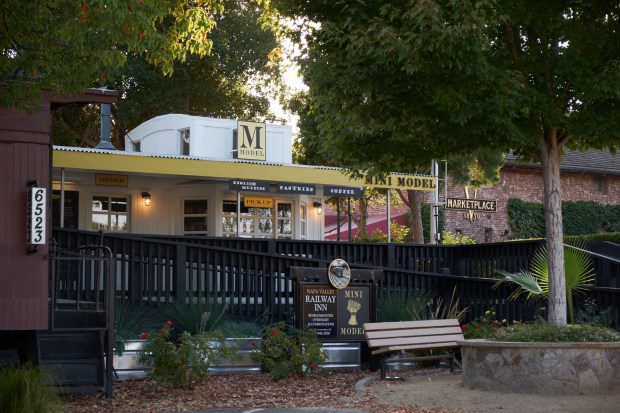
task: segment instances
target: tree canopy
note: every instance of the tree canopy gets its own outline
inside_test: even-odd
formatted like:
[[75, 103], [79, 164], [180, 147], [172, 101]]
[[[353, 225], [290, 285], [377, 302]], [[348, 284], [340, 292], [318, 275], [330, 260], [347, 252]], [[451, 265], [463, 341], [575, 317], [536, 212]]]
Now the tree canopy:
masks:
[[542, 166], [550, 281], [549, 320], [552, 324], [566, 324], [566, 307], [561, 206], [560, 161], [563, 148], [611, 148], [614, 152], [620, 144], [620, 43], [617, 36], [620, 23], [620, 3], [581, 0], [540, 2], [505, 0], [408, 0], [400, 2], [369, 0], [350, 2], [289, 0], [277, 2], [280, 12], [301, 23], [300, 36], [306, 35], [307, 52], [301, 61], [304, 78], [310, 89], [311, 110], [321, 130], [328, 138], [330, 153], [342, 155], [351, 167], [383, 172], [400, 169], [408, 163], [423, 164], [431, 160], [486, 151], [513, 151], [522, 156], [539, 159]]
[[[172, 62], [172, 73], [166, 74], [158, 67], [151, 65], [142, 53], [128, 53], [126, 63], [111, 73], [103, 84], [100, 79], [96, 85], [105, 84], [121, 93], [118, 102], [113, 108], [113, 140], [118, 147], [122, 147], [125, 134], [144, 121], [156, 116], [168, 113], [186, 113], [218, 117], [253, 119], [269, 117], [268, 93], [277, 93], [280, 77], [280, 66], [278, 61], [279, 39], [274, 27], [263, 25], [264, 10], [255, 3], [242, 0], [223, 0], [223, 10], [215, 16], [216, 25], [210, 33], [212, 45], [209, 55], [188, 54], [185, 60]], [[97, 135], [98, 111], [91, 108], [76, 105], [59, 108], [54, 112], [54, 143], [73, 146], [92, 145], [97, 139], [88, 139], [89, 134]]]
[[[190, 55], [199, 56], [207, 55], [215, 45], [210, 34], [222, 18], [225, 0], [165, 0], [157, 1], [127, 0], [87, 0], [80, 2], [70, 2], [59, 0], [25, 2], [17, 0], [5, 0], [0, 6], [2, 21], [0, 25], [0, 76], [5, 82], [0, 98], [0, 105], [7, 107], [25, 106], [37, 99], [42, 89], [48, 89], [55, 93], [76, 93], [96, 83], [106, 84], [115, 70], [124, 66], [128, 59], [137, 58], [157, 68], [164, 74], [172, 73], [176, 61], [185, 61]], [[221, 39], [226, 42], [235, 43], [235, 38]], [[258, 0], [254, 4], [263, 4]]]
[[279, 4], [281, 12], [295, 18], [303, 16], [321, 25], [302, 27], [308, 42], [307, 54], [301, 62], [304, 79], [309, 86], [313, 112], [332, 147], [353, 163], [385, 170], [393, 169], [404, 155], [425, 161], [484, 148], [511, 150], [536, 158], [542, 128], [550, 125], [558, 129], [558, 137], [579, 148], [617, 146], [620, 138], [618, 102], [620, 86], [620, 70], [618, 32], [620, 6], [614, 2], [550, 1], [533, 4], [527, 1], [417, 1], [309, 2], [292, 0]]

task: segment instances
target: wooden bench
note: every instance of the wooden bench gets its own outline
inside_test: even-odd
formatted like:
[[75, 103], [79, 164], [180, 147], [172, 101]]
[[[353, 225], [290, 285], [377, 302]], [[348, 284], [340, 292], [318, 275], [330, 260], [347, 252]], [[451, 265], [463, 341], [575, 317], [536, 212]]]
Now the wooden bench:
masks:
[[[458, 320], [454, 319], [447, 319], [443, 320], [431, 320], [396, 322], [364, 323], [364, 329], [366, 338], [373, 355], [381, 356], [381, 378], [386, 380], [386, 358], [389, 354], [403, 350], [429, 350], [452, 349], [459, 347], [457, 342], [464, 339]], [[395, 361], [419, 361], [443, 359], [450, 359], [450, 370], [454, 373], [455, 355], [452, 350], [449, 354], [413, 357], [406, 357], [391, 359]]]

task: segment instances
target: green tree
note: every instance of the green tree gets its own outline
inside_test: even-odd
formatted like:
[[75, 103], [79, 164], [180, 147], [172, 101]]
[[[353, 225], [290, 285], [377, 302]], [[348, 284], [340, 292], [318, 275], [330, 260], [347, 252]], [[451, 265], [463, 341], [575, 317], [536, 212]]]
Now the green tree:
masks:
[[339, 153], [348, 160], [347, 164], [379, 171], [393, 170], [407, 159], [423, 162], [474, 152], [482, 148], [503, 151], [513, 150], [520, 156], [542, 162], [547, 243], [549, 257], [549, 323], [556, 325], [566, 324], [566, 306], [559, 166], [563, 148], [617, 148], [620, 142], [620, 43], [618, 39], [620, 5], [616, 2], [558, 1], [533, 2], [522, 0], [407, 1], [311, 2], [293, 0], [277, 3], [281, 12], [290, 17], [304, 17], [316, 24], [305, 27], [307, 50], [302, 66], [304, 78], [309, 87], [314, 113], [333, 153]]
[[0, 106], [5, 107], [24, 107], [36, 101], [42, 90], [47, 89], [54, 93], [77, 93], [96, 83], [105, 84], [109, 75], [125, 64], [129, 53], [138, 54], [151, 64], [168, 74], [172, 71], [174, 61], [185, 60], [188, 54], [207, 55], [214, 44], [208, 35], [216, 25], [215, 15], [222, 10], [222, 0], [163, 0], [159, 1], [125, 0], [101, 0], [69, 1], [59, 0], [37, 1], [4, 0], [0, 6], [2, 17], [0, 25], [0, 77], [5, 81], [0, 98]]
[[[254, 3], [242, 0], [223, 0], [223, 10], [214, 17], [218, 24], [209, 35], [213, 43], [209, 56], [189, 54], [185, 60], [173, 62], [171, 74], [167, 75], [151, 64], [139, 53], [130, 53], [124, 66], [113, 72], [109, 78], [109, 86], [120, 93], [119, 101], [113, 108], [113, 120], [112, 139], [117, 147], [122, 148], [125, 135], [139, 124], [153, 117], [169, 113], [185, 113], [227, 118], [256, 119], [269, 117], [268, 93], [276, 94], [280, 81], [280, 67], [277, 54], [279, 41], [273, 26], [265, 26], [261, 21], [264, 11]], [[98, 133], [98, 110], [77, 105], [63, 107], [55, 111], [54, 143], [63, 145], [92, 146], [98, 139], [87, 139], [92, 132]]]

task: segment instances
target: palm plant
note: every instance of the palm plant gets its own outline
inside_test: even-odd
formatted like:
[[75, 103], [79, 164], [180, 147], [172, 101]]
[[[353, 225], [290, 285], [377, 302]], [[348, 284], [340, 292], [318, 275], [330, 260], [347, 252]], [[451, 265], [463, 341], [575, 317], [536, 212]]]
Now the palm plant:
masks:
[[225, 320], [227, 311], [227, 305], [216, 296], [202, 298], [190, 298], [189, 302], [185, 303], [174, 302], [165, 306], [175, 324], [183, 330], [192, 334], [196, 334], [213, 331], [221, 322]]
[[[530, 271], [522, 270], [515, 273], [511, 273], [501, 270], [495, 271], [503, 277], [495, 284], [495, 288], [506, 281], [516, 284], [520, 287], [512, 292], [508, 299], [514, 300], [525, 294], [527, 300], [534, 301], [548, 298], [549, 286], [549, 260], [547, 250], [544, 245], [535, 253], [530, 266]], [[588, 251], [581, 247], [564, 245], [565, 263], [565, 282], [569, 322], [574, 323], [574, 316], [573, 295], [582, 292], [593, 283], [595, 276], [591, 257]]]

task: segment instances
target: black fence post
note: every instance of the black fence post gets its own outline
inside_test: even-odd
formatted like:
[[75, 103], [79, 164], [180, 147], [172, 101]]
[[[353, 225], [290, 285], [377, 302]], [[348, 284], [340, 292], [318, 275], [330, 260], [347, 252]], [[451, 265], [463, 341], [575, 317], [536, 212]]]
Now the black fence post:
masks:
[[130, 259], [129, 275], [130, 295], [130, 306], [141, 305], [141, 274], [140, 267], [142, 264], [142, 258], [140, 254], [140, 247], [138, 242], [131, 242], [130, 245], [129, 255]]
[[272, 254], [273, 255], [277, 254], [276, 241], [275, 239], [269, 239], [268, 242], [268, 254]]
[[396, 262], [395, 245], [392, 243], [388, 243], [387, 246], [387, 267], [390, 268], [396, 268]]
[[186, 292], [187, 288], [186, 281], [186, 246], [181, 244], [177, 244], [176, 247], [175, 264], [176, 286], [176, 299], [178, 303], [186, 303]]

